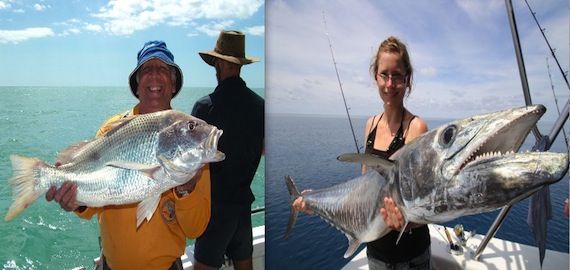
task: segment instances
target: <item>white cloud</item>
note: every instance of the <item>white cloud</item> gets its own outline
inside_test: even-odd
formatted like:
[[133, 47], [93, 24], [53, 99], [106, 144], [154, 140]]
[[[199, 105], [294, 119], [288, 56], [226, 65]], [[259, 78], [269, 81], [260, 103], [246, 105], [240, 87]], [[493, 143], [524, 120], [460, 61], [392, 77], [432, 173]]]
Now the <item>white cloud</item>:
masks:
[[99, 25], [94, 24], [86, 23], [84, 27], [86, 30], [94, 32], [99, 32], [103, 31], [103, 27], [102, 27]]
[[39, 27], [37, 28], [27, 28], [23, 30], [0, 30], [0, 44], [12, 43], [16, 44], [30, 39], [37, 38], [42, 38], [51, 36], [55, 35], [52, 29], [43, 27]]
[[185, 25], [197, 20], [204, 19], [214, 20], [214, 24], [220, 24], [203, 26], [201, 31], [209, 34], [213, 31], [219, 33], [220, 28], [216, 29], [215, 27], [220, 25], [226, 27], [230, 21], [233, 25], [233, 19], [242, 19], [247, 18], [258, 12], [264, 1], [260, 0], [249, 0], [239, 1], [229, 0], [211, 1], [205, 0], [195, 1], [173, 0], [149, 0], [145, 1], [135, 0], [129, 0], [119, 1], [115, 0], [110, 2], [96, 13], [91, 16], [105, 20], [104, 29], [114, 35], [129, 35], [137, 31], [147, 29], [161, 24], [174, 25], [178, 26]]
[[226, 29], [230, 29], [233, 24], [236, 23], [232, 20], [227, 20], [229, 21], [224, 21], [216, 23], [212, 23], [199, 26], [196, 27], [196, 30], [205, 34], [209, 36], [216, 37], [220, 34], [220, 31]]
[[12, 6], [10, 4], [4, 1], [0, 1], [0, 10], [4, 9], [8, 9]]
[[253, 27], [249, 27], [245, 29], [245, 32], [252, 35], [259, 36], [263, 36], [265, 33], [265, 26], [255, 26]]
[[51, 7], [49, 5], [45, 6], [47, 5], [34, 4], [34, 6], [33, 6], [36, 11], [42, 11], [49, 8]]

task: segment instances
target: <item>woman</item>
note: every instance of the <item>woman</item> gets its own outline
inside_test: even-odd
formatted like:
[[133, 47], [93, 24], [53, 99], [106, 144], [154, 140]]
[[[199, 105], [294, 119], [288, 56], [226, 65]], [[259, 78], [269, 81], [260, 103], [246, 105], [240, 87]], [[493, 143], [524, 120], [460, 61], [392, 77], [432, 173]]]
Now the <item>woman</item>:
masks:
[[[383, 102], [383, 112], [368, 119], [365, 131], [366, 153], [374, 154], [387, 159], [407, 143], [427, 131], [427, 126], [424, 120], [414, 115], [404, 107], [403, 100], [410, 94], [413, 76], [413, 70], [406, 46], [398, 39], [394, 37], [389, 37], [381, 43], [377, 53], [371, 64], [370, 70], [377, 84], [380, 96]], [[431, 269], [430, 256], [430, 237], [427, 225], [409, 224], [404, 228], [404, 220], [399, 210], [394, 204], [391, 198], [384, 198], [385, 208], [380, 210], [387, 226], [393, 230], [383, 237], [367, 244], [367, 253], [369, 264], [369, 269]], [[306, 207], [301, 197], [292, 203], [296, 209], [310, 213], [314, 213]], [[396, 243], [399, 233], [402, 229], [406, 230], [397, 244]], [[367, 169], [363, 167], [363, 173]]]

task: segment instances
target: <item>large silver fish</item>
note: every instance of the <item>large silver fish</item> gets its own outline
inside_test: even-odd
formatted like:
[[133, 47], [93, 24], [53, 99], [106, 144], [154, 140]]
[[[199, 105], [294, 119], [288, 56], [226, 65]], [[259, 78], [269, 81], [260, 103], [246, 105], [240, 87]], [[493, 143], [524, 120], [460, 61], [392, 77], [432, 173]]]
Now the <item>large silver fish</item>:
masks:
[[217, 143], [222, 131], [200, 119], [179, 111], [168, 110], [159, 112], [128, 117], [114, 123], [112, 129], [97, 139], [76, 144], [62, 151], [58, 156], [61, 165], [56, 168], [38, 159], [21, 157], [14, 155], [10, 156], [14, 174], [8, 181], [12, 189], [13, 202], [4, 219], [9, 220], [22, 211], [52, 186], [60, 186], [65, 181], [72, 181], [78, 184], [77, 204], [93, 207], [100, 207], [108, 205], [120, 205], [140, 202], [137, 209], [137, 228], [144, 219], [150, 220], [157, 207], [163, 192], [188, 181], [205, 163], [224, 160], [225, 155], [217, 150]]
[[[568, 155], [564, 153], [536, 152], [516, 153], [532, 128], [546, 110], [542, 104], [475, 116], [449, 123], [426, 133], [406, 145], [389, 161], [367, 154], [347, 154], [337, 157], [342, 161], [356, 162], [367, 165], [371, 170], [356, 178], [331, 187], [300, 194], [289, 176], [285, 177], [292, 201], [301, 195], [307, 206], [346, 235], [350, 243], [344, 257], [351, 256], [361, 243], [370, 242], [389, 233], [379, 211], [384, 205], [383, 197], [392, 197], [407, 222], [422, 224], [447, 222], [462, 216], [487, 212], [520, 201], [542, 187], [561, 180], [568, 170]], [[290, 234], [298, 213], [292, 208], [286, 235]]]

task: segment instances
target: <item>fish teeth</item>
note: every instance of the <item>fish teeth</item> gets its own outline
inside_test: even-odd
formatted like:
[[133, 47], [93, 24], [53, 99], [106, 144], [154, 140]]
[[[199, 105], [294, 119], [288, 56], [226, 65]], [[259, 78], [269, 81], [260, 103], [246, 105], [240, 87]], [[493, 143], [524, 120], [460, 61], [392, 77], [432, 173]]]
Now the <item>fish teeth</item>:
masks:
[[[478, 155], [475, 159], [475, 160], [486, 159], [490, 158], [499, 157], [503, 155], [500, 151], [496, 151], [494, 152], [490, 152], [484, 153], [480, 155]], [[511, 151], [506, 152], [505, 155], [514, 153], [515, 152], [511, 150]]]

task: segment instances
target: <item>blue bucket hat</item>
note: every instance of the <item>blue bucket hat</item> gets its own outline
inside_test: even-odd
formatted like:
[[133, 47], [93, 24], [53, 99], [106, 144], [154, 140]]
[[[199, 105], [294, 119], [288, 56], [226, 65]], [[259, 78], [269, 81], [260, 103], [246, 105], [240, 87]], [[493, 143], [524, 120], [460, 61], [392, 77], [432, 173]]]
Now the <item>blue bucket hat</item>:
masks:
[[132, 92], [135, 97], [139, 98], [136, 93], [138, 85], [136, 78], [136, 74], [139, 68], [150, 59], [157, 58], [169, 65], [176, 68], [176, 91], [173, 95], [172, 99], [179, 93], [182, 87], [183, 79], [182, 72], [178, 65], [174, 64], [174, 57], [172, 53], [168, 50], [165, 42], [157, 40], [146, 42], [141, 50], [137, 53], [137, 65], [136, 67], [129, 76], [129, 82], [130, 88]]

